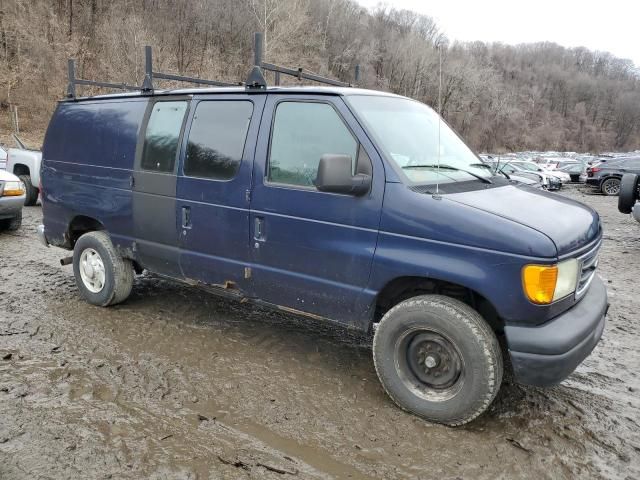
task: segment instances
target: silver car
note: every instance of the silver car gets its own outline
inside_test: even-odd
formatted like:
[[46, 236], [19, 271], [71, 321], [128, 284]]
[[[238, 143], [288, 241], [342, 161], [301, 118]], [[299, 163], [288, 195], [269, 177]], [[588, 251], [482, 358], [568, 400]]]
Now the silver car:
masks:
[[0, 170], [0, 230], [17, 230], [22, 225], [22, 209], [26, 198], [24, 185], [18, 177], [11, 173]]

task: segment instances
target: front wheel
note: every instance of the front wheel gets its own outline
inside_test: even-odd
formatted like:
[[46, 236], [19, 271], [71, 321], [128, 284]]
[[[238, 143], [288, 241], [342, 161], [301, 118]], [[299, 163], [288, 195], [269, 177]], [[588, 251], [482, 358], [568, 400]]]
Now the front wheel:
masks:
[[452, 426], [464, 425], [474, 419], [486, 410], [496, 396], [501, 384], [503, 372], [503, 361], [500, 347], [494, 332], [479, 314], [467, 305], [455, 299], [438, 295], [423, 295], [403, 301], [387, 312], [380, 322], [374, 336], [373, 349], [374, 364], [379, 378], [388, 395], [402, 408], [428, 420]]
[[108, 235], [104, 231], [88, 232], [81, 236], [74, 246], [73, 261], [73, 269], [77, 286], [83, 298], [89, 303], [100, 306], [106, 306], [120, 303], [128, 297], [132, 289], [133, 281], [133, 267], [130, 260], [122, 258], [117, 252]]

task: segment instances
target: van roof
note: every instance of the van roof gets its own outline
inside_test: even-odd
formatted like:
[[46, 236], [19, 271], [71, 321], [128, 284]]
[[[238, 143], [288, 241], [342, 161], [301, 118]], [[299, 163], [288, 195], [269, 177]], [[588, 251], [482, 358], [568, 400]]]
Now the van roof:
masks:
[[151, 92], [145, 92], [139, 91], [114, 93], [85, 97], [66, 98], [59, 101], [64, 102], [70, 102], [121, 98], [126, 99], [145, 97], [167, 96], [176, 95], [233, 94], [239, 93], [256, 94], [276, 93], [281, 94], [301, 94], [340, 95], [340, 96], [357, 95], [372, 95], [405, 98], [395, 94], [381, 91], [348, 87], [314, 86], [270, 86], [266, 88], [249, 88], [241, 85], [230, 87], [188, 88], [176, 89], [157, 89]]

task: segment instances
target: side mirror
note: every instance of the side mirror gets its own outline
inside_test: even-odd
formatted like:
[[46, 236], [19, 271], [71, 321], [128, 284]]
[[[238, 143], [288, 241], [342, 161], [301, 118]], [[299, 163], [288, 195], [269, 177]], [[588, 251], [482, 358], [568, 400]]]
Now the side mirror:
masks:
[[363, 173], [352, 175], [352, 160], [350, 156], [339, 154], [323, 154], [320, 159], [315, 185], [318, 190], [324, 192], [347, 194], [357, 196], [366, 194], [370, 189], [372, 181], [372, 176]]

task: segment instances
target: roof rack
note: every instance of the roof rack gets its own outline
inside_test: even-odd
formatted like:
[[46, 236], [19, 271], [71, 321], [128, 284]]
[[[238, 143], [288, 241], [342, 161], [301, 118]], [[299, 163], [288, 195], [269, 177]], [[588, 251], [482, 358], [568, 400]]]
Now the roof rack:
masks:
[[[153, 58], [151, 46], [145, 46], [145, 77], [141, 86], [134, 86], [123, 83], [115, 83], [89, 80], [76, 77], [75, 59], [68, 59], [68, 76], [67, 97], [76, 98], [76, 86], [81, 85], [92, 86], [149, 93], [154, 91], [154, 80], [168, 80], [188, 83], [223, 87], [234, 86], [244, 86], [248, 89], [265, 89], [267, 85], [262, 70], [275, 72], [275, 85], [280, 85], [280, 74], [290, 75], [300, 80], [308, 80], [333, 86], [352, 87], [351, 83], [344, 82], [311, 73], [304, 72], [302, 68], [293, 69], [269, 63], [263, 61], [263, 33], [254, 33], [254, 64], [245, 83], [241, 82], [235, 84], [218, 81], [159, 72], [153, 70]], [[356, 64], [353, 81], [358, 82], [360, 75], [360, 66]]]

